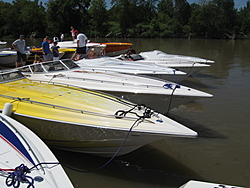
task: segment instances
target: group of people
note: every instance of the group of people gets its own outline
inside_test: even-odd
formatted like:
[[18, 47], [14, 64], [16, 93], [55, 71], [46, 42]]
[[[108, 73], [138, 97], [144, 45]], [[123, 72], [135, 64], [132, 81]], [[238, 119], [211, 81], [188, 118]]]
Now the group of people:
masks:
[[[52, 51], [51, 53], [49, 42], [49, 37], [45, 37], [42, 43], [42, 45], [43, 61], [42, 58], [36, 56], [34, 59], [35, 64], [36, 62], [54, 60], [59, 60], [59, 51], [57, 46], [57, 42], [53, 42], [53, 46], [51, 47]], [[12, 48], [17, 51], [17, 58], [15, 64], [16, 69], [19, 65], [20, 64], [25, 67], [27, 59], [26, 52], [26, 43], [24, 39], [24, 35], [20, 35], [19, 38], [12, 43]]]
[[[81, 57], [86, 55], [86, 47], [88, 40], [88, 39], [85, 34], [82, 33], [77, 30], [76, 31], [72, 25], [70, 30], [73, 42], [76, 40], [77, 47], [75, 52], [74, 53], [71, 58], [71, 60], [77, 60], [81, 59]], [[54, 60], [59, 60], [59, 52], [57, 44], [58, 40], [59, 42], [58, 37], [54, 36], [53, 41], [53, 45], [50, 49], [49, 37], [45, 37], [42, 43], [42, 45], [43, 60], [42, 61], [40, 57], [39, 60], [35, 58], [34, 64], [36, 62]], [[15, 64], [17, 69], [20, 63], [24, 66], [26, 63], [27, 59], [25, 50], [26, 44], [25, 45], [24, 35], [20, 35], [19, 38], [12, 43], [12, 47], [17, 51], [17, 59]], [[91, 51], [90, 49], [89, 54], [89, 56], [93, 58], [95, 54], [93, 50]], [[65, 40], [64, 39], [64, 35], [61, 31], [60, 36], [61, 41]]]

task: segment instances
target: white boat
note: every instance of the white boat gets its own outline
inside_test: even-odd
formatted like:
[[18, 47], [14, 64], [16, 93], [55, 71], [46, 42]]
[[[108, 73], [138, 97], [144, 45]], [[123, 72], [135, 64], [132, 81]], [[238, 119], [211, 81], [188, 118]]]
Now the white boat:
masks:
[[50, 146], [56, 148], [70, 151], [86, 153], [109, 157], [126, 154], [146, 144], [162, 139], [166, 136], [175, 137], [197, 137], [196, 132], [169, 118], [142, 105], [135, 104], [117, 97], [94, 91], [74, 87], [70, 87], [55, 85], [33, 82], [26, 78], [18, 71], [7, 71], [0, 74], [0, 111], [6, 103], [13, 103], [13, 109], [11, 117], [28, 127]]
[[[17, 52], [13, 50], [0, 50], [0, 66], [3, 67], [15, 67], [15, 63], [17, 58]], [[26, 51], [27, 60], [30, 54], [30, 52], [28, 51]]]
[[150, 64], [154, 64], [159, 65], [164, 67], [168, 67], [184, 72], [189, 76], [195, 73], [200, 71], [205, 68], [210, 67], [210, 65], [208, 64], [200, 63], [189, 61], [173, 61], [155, 60], [147, 59], [143, 58], [140, 54], [124, 54], [119, 56], [113, 57], [116, 59], [123, 60], [121, 61], [126, 61], [132, 63]]
[[244, 187], [240, 187], [231, 185], [227, 185], [219, 183], [212, 183], [199, 181], [191, 180], [190, 181], [183, 185], [178, 188], [242, 188]]
[[0, 41], [0, 45], [4, 45], [8, 43], [4, 41]]
[[205, 59], [197, 57], [188, 56], [180, 55], [168, 54], [158, 50], [153, 50], [155, 51], [150, 51], [138, 53], [145, 59], [148, 60], [160, 61], [177, 62], [185, 62], [189, 61], [189, 62], [206, 63], [214, 63], [214, 61], [212, 60]]
[[140, 75], [149, 76], [166, 80], [175, 82], [179, 82], [183, 80], [187, 77], [187, 74], [181, 71], [178, 71], [174, 69], [167, 67], [152, 64], [128, 63], [130, 62], [121, 61], [116, 59], [112, 59], [108, 57], [101, 57], [103, 58], [86, 59], [82, 59], [76, 62], [78, 65], [86, 70], [92, 70], [105, 72], [109, 71], [123, 73], [127, 74]]
[[[58, 42], [57, 46], [59, 46], [59, 52], [63, 52], [64, 54], [63, 58], [71, 58], [71, 57], [75, 51], [77, 47], [77, 43], [76, 40], [74, 41], [66, 41]], [[88, 49], [93, 51], [97, 54], [99, 55], [102, 50], [106, 48], [106, 46], [105, 44], [97, 43], [88, 43], [86, 44], [87, 50], [88, 53]], [[51, 47], [54, 44], [50, 44]]]
[[157, 79], [153, 79], [149, 77], [142, 77], [134, 75], [124, 74], [112, 72], [106, 73], [104, 72], [86, 71], [70, 60], [58, 60], [60, 61], [48, 62], [44, 62], [37, 64], [33, 64], [18, 68], [25, 75], [32, 81], [45, 82], [52, 84], [56, 84], [67, 85], [94, 90], [105, 92], [122, 98], [138, 104], [143, 104], [157, 111], [165, 114], [171, 109], [181, 104], [194, 100], [207, 97], [208, 98], [213, 96], [207, 93], [196, 90], [186, 86], [178, 85], [172, 82]]
[[50, 150], [43, 142], [42, 140], [26, 127], [8, 116], [7, 117], [8, 111], [12, 104], [7, 104], [6, 102], [5, 107], [3, 114], [0, 114], [0, 143], [1, 147], [0, 154], [0, 188], [12, 187], [16, 187], [25, 188], [29, 186], [39, 188], [60, 188], [64, 187], [69, 188], [74, 188], [70, 181], [63, 169], [54, 155]]

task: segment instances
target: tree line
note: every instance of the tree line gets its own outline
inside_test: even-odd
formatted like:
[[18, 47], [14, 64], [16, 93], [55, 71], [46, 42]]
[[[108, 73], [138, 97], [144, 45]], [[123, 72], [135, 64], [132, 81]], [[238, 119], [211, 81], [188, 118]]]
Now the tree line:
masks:
[[109, 8], [104, 0], [50, 0], [44, 4], [38, 0], [15, 0], [10, 3], [0, 0], [0, 38], [15, 38], [21, 34], [28, 36], [39, 37], [59, 35], [60, 32], [65, 33], [66, 37], [70, 37], [70, 26], [74, 26], [74, 28], [86, 34], [88, 38], [93, 37], [108, 37], [153, 38], [185, 38], [189, 37], [196, 38], [212, 38], [216, 39], [235, 38], [248, 38], [250, 35], [250, 1], [247, 1], [245, 6], [239, 9], [235, 8], [234, 0], [197, 0], [197, 3], [190, 4], [185, 0], [112, 0]]

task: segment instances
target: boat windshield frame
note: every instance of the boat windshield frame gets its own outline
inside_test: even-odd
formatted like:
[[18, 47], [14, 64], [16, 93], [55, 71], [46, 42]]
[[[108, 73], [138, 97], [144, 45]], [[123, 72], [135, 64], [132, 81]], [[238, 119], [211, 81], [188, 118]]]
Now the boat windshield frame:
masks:
[[0, 83], [4, 83], [18, 80], [27, 78], [19, 71], [17, 70], [14, 71], [1, 71], [0, 74]]
[[69, 70], [77, 68], [80, 68], [76, 63], [69, 59], [66, 59], [62, 60], [52, 61], [36, 63], [30, 65], [24, 66], [19, 69], [21, 72], [28, 73], [36, 74], [43, 73], [53, 72]]

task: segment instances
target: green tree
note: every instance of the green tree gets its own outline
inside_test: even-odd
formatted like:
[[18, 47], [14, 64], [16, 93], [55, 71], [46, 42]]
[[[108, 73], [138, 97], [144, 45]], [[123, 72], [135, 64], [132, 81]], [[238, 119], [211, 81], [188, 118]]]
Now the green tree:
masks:
[[91, 5], [91, 6], [88, 12], [90, 16], [90, 23], [91, 33], [93, 33], [93, 36], [98, 37], [96, 36], [103, 37], [108, 33], [108, 16], [106, 6], [107, 8], [107, 6], [104, 0], [92, 0]]
[[160, 0], [158, 4], [157, 5], [157, 9], [158, 13], [161, 13], [166, 14], [170, 17], [173, 17], [174, 13], [174, 9], [173, 2], [172, 0]]
[[174, 0], [174, 16], [176, 20], [177, 21], [183, 26], [188, 24], [189, 19], [191, 15], [191, 8], [189, 4], [186, 0]]
[[89, 16], [87, 11], [90, 5], [90, 0], [49, 0], [47, 4], [46, 18], [47, 26], [46, 31], [46, 35], [48, 35], [52, 36], [59, 33], [60, 31], [65, 32], [70, 31], [70, 25], [74, 26], [74, 28], [78, 30], [86, 33], [88, 32], [89, 20]]
[[21, 34], [25, 34], [23, 35], [28, 36], [33, 32], [44, 32], [44, 27], [43, 23], [44, 15], [44, 8], [40, 2], [40, 6], [38, 3], [38, 0], [33, 1], [27, 0], [14, 0], [11, 4], [9, 3], [5, 3], [1, 2], [1, 14], [2, 19], [1, 31], [5, 36], [16, 37], [20, 35]]
[[239, 29], [239, 37], [241, 37], [245, 38], [250, 36], [250, 1], [247, 1], [245, 6], [239, 10], [237, 20], [237, 25]]

